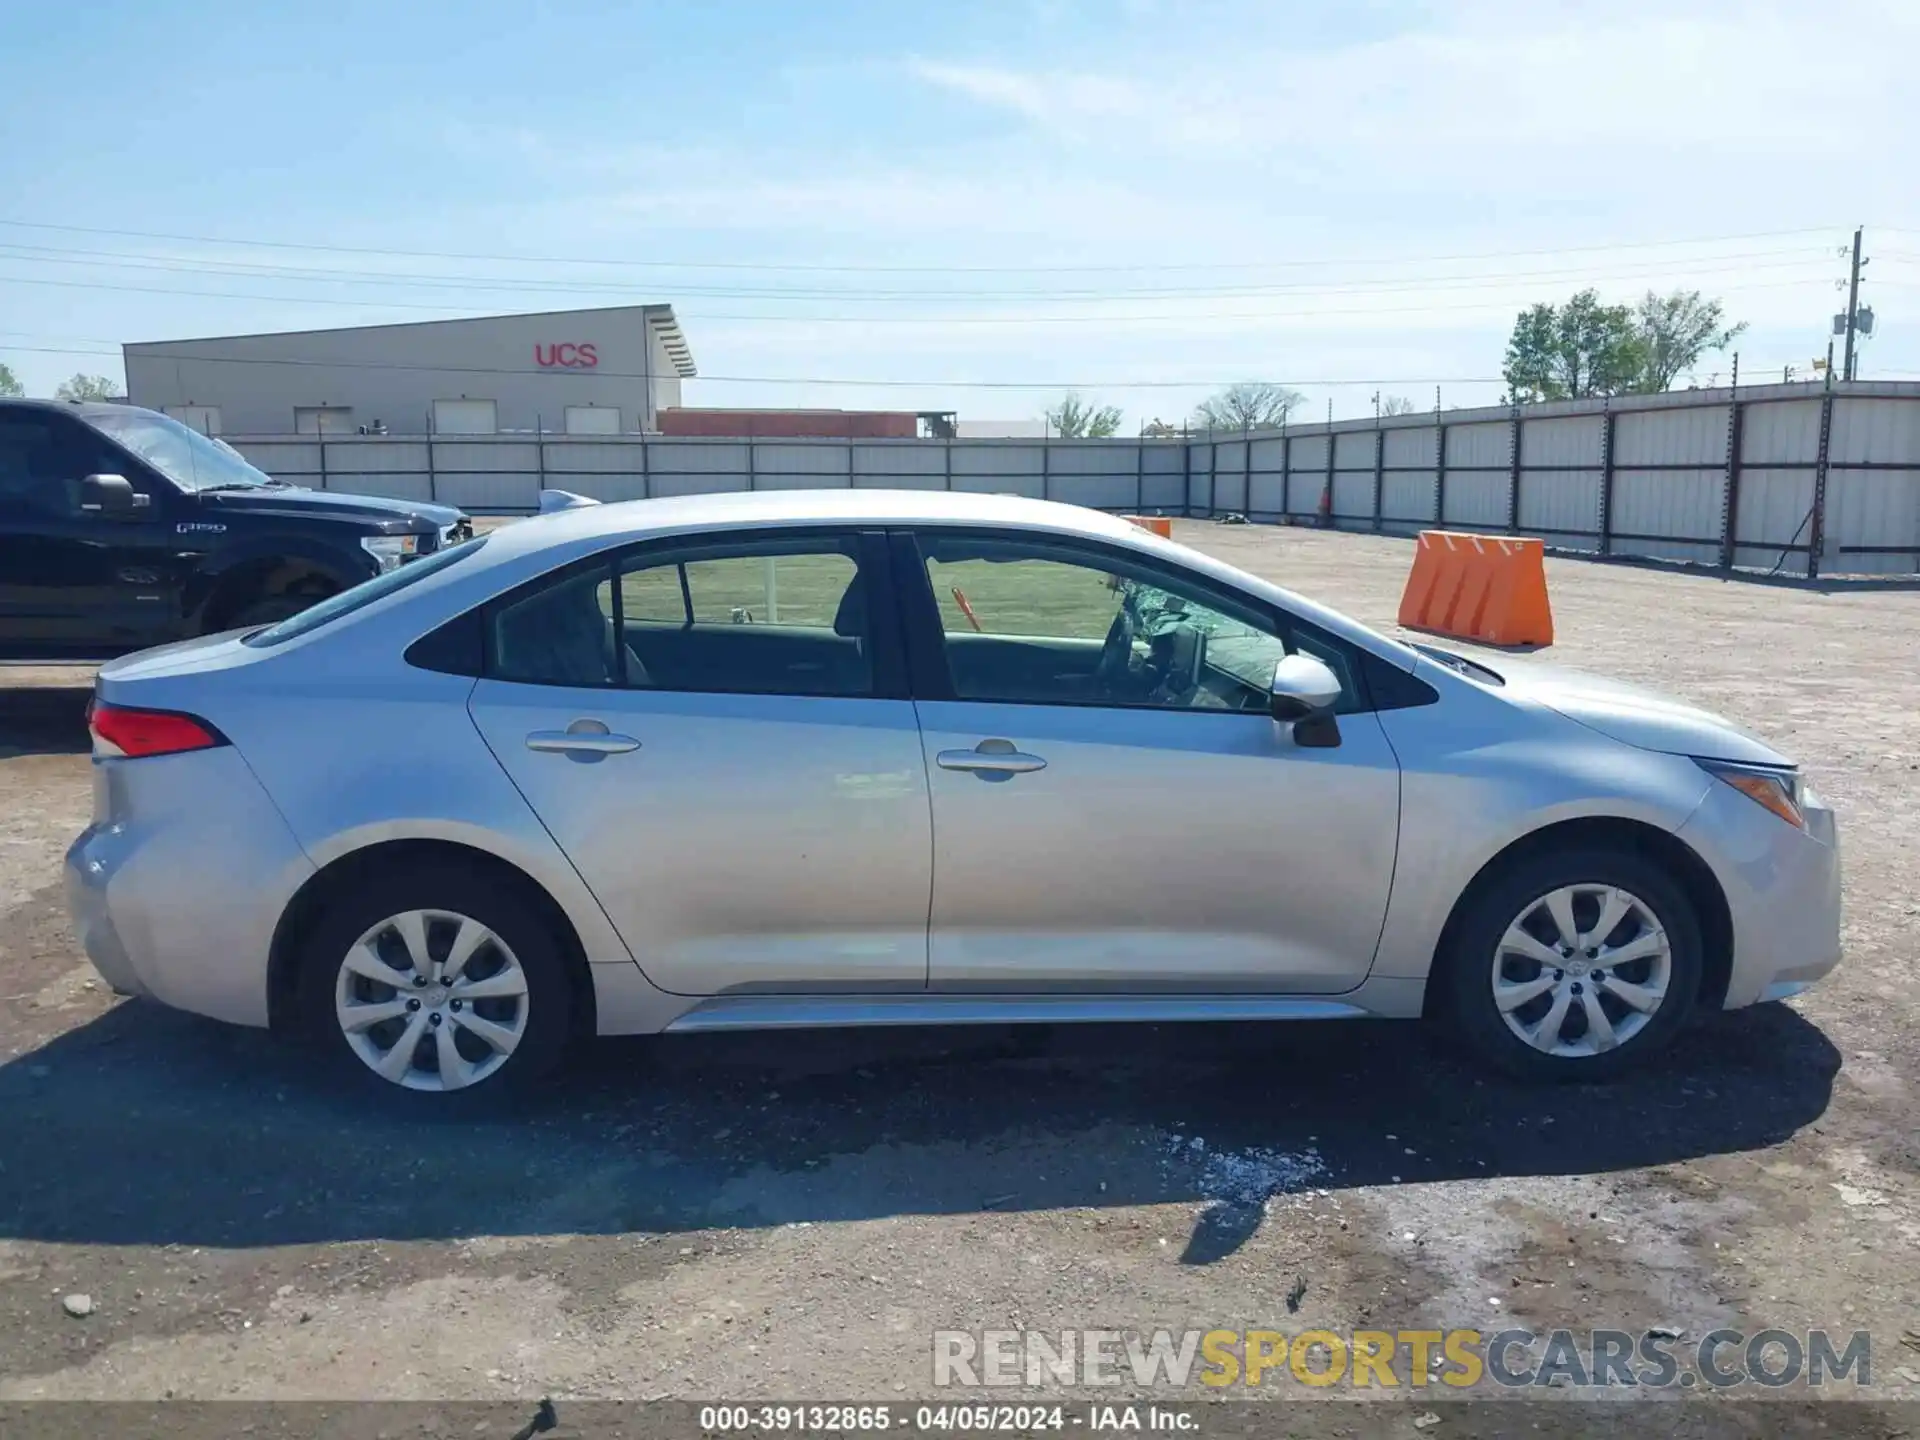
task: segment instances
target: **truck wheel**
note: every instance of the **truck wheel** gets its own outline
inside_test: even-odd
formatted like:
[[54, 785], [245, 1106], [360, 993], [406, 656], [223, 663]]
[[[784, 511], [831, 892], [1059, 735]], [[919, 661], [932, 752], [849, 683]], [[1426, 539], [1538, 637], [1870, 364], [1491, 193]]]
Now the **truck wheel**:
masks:
[[225, 628], [255, 627], [275, 623], [288, 618], [309, 607], [324, 596], [284, 594], [260, 598], [244, 606], [233, 615]]

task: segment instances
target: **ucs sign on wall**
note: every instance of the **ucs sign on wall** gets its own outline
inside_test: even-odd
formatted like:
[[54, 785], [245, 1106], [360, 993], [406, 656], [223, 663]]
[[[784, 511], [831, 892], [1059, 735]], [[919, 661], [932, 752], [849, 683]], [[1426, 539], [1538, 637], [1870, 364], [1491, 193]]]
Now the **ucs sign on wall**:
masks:
[[592, 343], [560, 343], [547, 345], [535, 344], [534, 349], [536, 364], [543, 368], [559, 368], [590, 369], [597, 366], [598, 360], [596, 348]]

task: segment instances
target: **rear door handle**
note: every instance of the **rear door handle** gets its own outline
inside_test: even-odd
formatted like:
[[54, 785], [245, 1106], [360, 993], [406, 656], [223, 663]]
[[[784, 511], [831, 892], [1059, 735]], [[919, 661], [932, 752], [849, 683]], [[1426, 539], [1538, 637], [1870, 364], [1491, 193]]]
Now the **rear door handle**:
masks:
[[936, 762], [941, 768], [975, 773], [983, 778], [994, 779], [1046, 769], [1047, 761], [1041, 757], [1020, 751], [1010, 740], [990, 739], [981, 742], [975, 749], [950, 749], [937, 752]]
[[528, 733], [525, 743], [528, 749], [537, 752], [562, 754], [581, 759], [598, 759], [605, 756], [626, 753], [640, 748], [642, 742], [628, 735], [612, 733], [603, 722], [589, 719], [580, 719], [573, 722], [564, 730], [538, 730]]
[[621, 754], [640, 748], [641, 741], [629, 736], [609, 733], [603, 734], [582, 734], [563, 731], [535, 731], [528, 735], [526, 743], [530, 750], [547, 753], [579, 753], [600, 755]]

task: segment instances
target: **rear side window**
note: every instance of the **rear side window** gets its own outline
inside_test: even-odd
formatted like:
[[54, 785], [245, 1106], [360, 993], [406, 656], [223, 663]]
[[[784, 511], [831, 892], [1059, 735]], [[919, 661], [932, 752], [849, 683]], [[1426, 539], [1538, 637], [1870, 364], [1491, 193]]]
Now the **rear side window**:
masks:
[[819, 550], [796, 553], [746, 554], [635, 566], [623, 572], [622, 594], [628, 620], [688, 624], [747, 623], [832, 628], [859, 568], [850, 554]]
[[287, 619], [243, 637], [243, 644], [264, 647], [279, 645], [331, 623], [397, 591], [402, 590], [475, 554], [486, 541], [484, 535], [410, 562], [333, 595]]
[[786, 537], [654, 548], [555, 576], [490, 608], [487, 620], [486, 674], [519, 683], [689, 692], [863, 697], [875, 694], [875, 652], [859, 536]]
[[617, 683], [620, 671], [616, 647], [616, 617], [610, 573], [605, 564], [572, 571], [494, 606], [488, 626], [487, 672], [495, 677], [524, 683], [603, 687]]

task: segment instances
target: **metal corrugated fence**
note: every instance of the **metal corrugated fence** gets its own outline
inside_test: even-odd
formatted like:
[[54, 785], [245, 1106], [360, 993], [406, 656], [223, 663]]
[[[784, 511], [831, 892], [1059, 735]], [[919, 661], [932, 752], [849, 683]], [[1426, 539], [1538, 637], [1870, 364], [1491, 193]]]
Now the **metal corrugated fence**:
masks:
[[1107, 510], [1304, 523], [1400, 535], [1433, 526], [1539, 536], [1556, 549], [1805, 574], [1920, 574], [1920, 383], [1857, 382], [1698, 391], [1287, 427], [1279, 431], [1132, 440], [863, 440], [528, 436], [230, 438], [262, 470], [302, 484], [453, 504], [477, 513], [532, 513], [541, 489], [563, 489], [609, 501], [720, 491], [854, 486], [1015, 493]]

